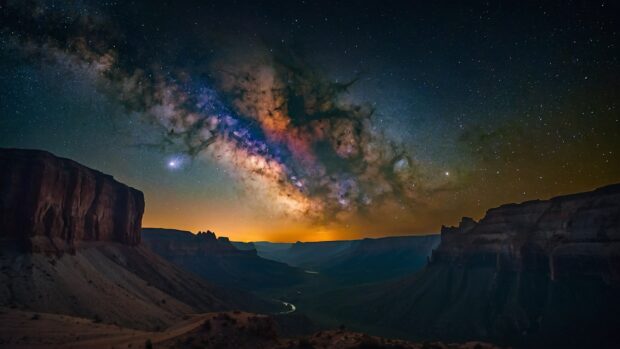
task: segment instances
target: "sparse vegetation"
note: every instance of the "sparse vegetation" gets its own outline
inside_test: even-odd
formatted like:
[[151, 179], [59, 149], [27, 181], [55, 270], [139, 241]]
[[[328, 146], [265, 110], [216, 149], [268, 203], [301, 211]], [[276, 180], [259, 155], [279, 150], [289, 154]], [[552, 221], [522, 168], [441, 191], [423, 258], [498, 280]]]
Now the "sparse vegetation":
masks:
[[153, 347], [151, 339], [147, 339], [145, 342], [145, 349], [152, 349]]

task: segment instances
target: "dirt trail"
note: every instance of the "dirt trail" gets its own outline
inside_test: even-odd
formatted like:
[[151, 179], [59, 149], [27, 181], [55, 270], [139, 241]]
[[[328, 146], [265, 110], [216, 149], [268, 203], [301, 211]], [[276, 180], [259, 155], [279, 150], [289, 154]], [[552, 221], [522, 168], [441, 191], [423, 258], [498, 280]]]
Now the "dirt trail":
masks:
[[168, 341], [192, 331], [199, 327], [209, 315], [205, 314], [190, 315], [189, 318], [170, 328], [160, 332], [153, 332], [130, 329], [108, 324], [96, 323], [89, 319], [62, 315], [37, 313], [14, 310], [3, 310], [0, 314], [0, 321], [3, 325], [0, 329], [0, 337], [4, 342], [0, 346], [8, 348], [81, 348], [141, 348], [149, 338], [153, 344]]
[[149, 338], [153, 344], [159, 343], [173, 339], [194, 330], [202, 324], [207, 317], [207, 314], [197, 314], [166, 330], [161, 332], [151, 332], [137, 331], [130, 333], [114, 333], [108, 334], [100, 338], [84, 341], [77, 342], [70, 345], [66, 345], [61, 348], [99, 348], [122, 347], [128, 347], [131, 343], [131, 347], [142, 347]]

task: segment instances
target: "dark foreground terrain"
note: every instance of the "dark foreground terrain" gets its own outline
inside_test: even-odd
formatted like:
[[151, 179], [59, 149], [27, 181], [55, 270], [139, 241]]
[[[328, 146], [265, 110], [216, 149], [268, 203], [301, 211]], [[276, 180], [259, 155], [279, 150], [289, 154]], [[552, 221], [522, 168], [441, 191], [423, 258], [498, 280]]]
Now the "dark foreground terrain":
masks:
[[436, 342], [415, 343], [404, 341], [387, 339], [341, 329], [317, 332], [309, 336], [293, 338], [283, 338], [279, 336], [276, 322], [268, 316], [238, 311], [189, 315], [172, 327], [158, 331], [146, 331], [120, 327], [116, 325], [97, 323], [87, 319], [55, 314], [46, 314], [0, 309], [0, 345], [4, 348], [158, 348], [212, 348], [233, 349], [240, 348], [307, 349], [311, 348], [358, 349], [486, 349], [497, 348], [490, 344], [478, 342], [451, 344]]

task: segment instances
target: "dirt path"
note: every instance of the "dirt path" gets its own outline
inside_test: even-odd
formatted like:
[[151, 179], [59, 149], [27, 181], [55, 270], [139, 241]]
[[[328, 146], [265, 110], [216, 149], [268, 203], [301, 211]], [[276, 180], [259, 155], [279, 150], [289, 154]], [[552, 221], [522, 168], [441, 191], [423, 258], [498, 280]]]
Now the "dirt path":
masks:
[[75, 317], [63, 315], [27, 312], [16, 310], [3, 310], [0, 314], [0, 321], [3, 325], [0, 329], [0, 348], [60, 348], [64, 349], [75, 348], [143, 348], [148, 338], [154, 344], [170, 340], [194, 330], [203, 324], [204, 320], [208, 318], [209, 314], [200, 314], [192, 315], [172, 327], [160, 332], [153, 332], [130, 329], [108, 324], [96, 323], [89, 319]]
[[127, 348], [130, 344], [132, 348], [142, 347], [149, 338], [153, 344], [160, 343], [178, 337], [195, 329], [202, 325], [207, 316], [206, 314], [191, 315], [190, 318], [162, 332], [148, 332], [138, 331], [129, 334], [123, 333], [105, 335], [104, 337], [91, 340], [76, 342], [61, 348], [105, 348], [119, 347]]

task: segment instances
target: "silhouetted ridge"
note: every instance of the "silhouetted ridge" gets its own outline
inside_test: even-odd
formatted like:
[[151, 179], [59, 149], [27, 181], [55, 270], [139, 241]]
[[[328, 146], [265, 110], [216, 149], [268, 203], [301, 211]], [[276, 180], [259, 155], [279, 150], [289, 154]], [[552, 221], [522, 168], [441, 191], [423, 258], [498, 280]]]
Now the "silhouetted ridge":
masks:
[[211, 281], [222, 285], [251, 290], [288, 286], [301, 282], [304, 275], [302, 271], [282, 263], [262, 258], [257, 255], [256, 249], [239, 249], [234, 246], [227, 237], [216, 237], [215, 233], [210, 231], [194, 234], [190, 232], [171, 229], [155, 228], [143, 228], [143, 243], [159, 255], [179, 266], [202, 276]]

